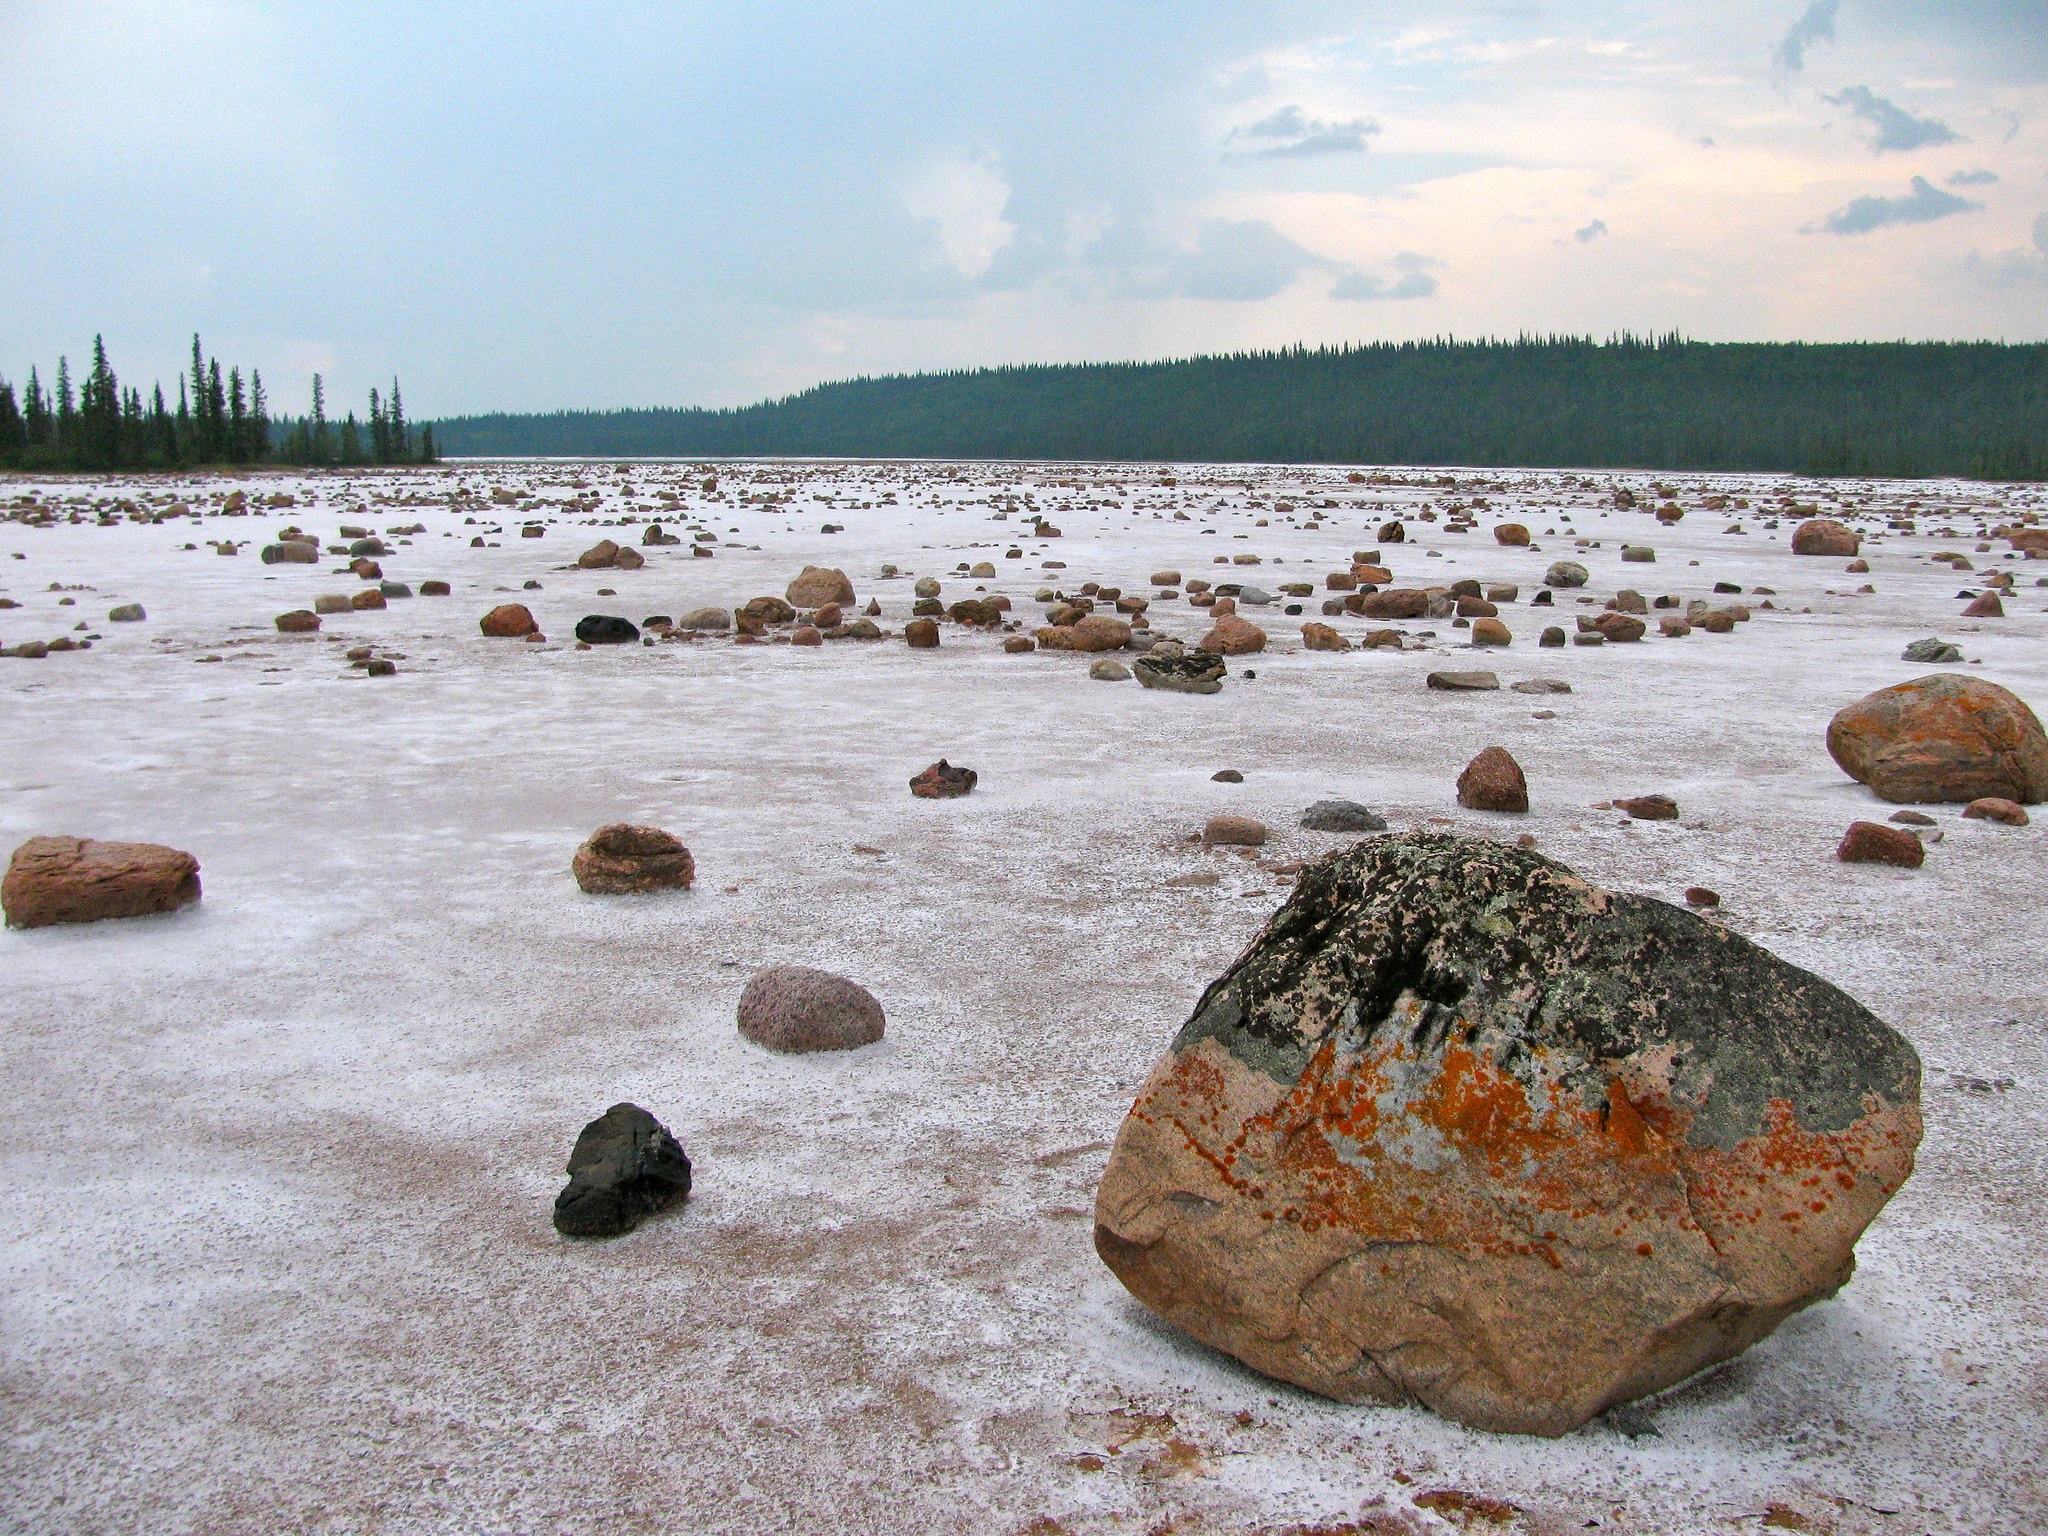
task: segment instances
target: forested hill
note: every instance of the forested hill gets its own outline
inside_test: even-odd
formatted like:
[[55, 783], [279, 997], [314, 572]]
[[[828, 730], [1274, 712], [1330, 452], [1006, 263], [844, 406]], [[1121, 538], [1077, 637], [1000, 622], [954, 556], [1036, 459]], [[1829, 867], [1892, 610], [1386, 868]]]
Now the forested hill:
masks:
[[442, 454], [567, 456], [756, 455], [1458, 464], [2040, 478], [2048, 474], [2048, 345], [1983, 343], [1711, 344], [1672, 339], [1406, 343], [1205, 357], [1166, 362], [1024, 366], [843, 381], [737, 410], [649, 409], [451, 418], [433, 423]]

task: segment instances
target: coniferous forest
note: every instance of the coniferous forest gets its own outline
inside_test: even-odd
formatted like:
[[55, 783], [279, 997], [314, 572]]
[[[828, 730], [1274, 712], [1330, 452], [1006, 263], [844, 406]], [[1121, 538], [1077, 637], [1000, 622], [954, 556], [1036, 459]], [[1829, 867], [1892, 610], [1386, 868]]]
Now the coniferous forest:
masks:
[[74, 384], [68, 360], [60, 357], [52, 384], [46, 386], [33, 366], [18, 397], [11, 382], [0, 377], [0, 467], [42, 471], [166, 470], [210, 466], [269, 464], [320, 466], [429, 463], [436, 459], [433, 427], [409, 425], [396, 378], [387, 397], [371, 390], [367, 423], [350, 411], [338, 421], [328, 417], [322, 376], [312, 376], [310, 409], [302, 417], [272, 417], [260, 372], [231, 366], [224, 373], [218, 359], [208, 357], [195, 334], [189, 371], [178, 376], [173, 406], [159, 382], [146, 400], [138, 388], [120, 384], [101, 339], [95, 336], [89, 372]]
[[459, 417], [435, 423], [442, 452], [460, 455], [773, 455], [1440, 464], [2034, 479], [2048, 477], [2048, 345], [1987, 343], [1713, 344], [1674, 337], [1375, 344], [1133, 363], [1027, 366], [842, 381], [738, 410], [653, 409]]

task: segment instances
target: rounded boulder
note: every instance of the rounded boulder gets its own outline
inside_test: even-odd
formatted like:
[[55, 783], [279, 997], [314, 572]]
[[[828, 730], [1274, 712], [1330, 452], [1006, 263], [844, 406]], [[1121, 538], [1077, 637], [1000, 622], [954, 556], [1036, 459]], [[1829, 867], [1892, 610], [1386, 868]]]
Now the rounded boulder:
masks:
[[746, 1039], [780, 1053], [805, 1053], [854, 1049], [882, 1039], [887, 1024], [883, 1008], [869, 991], [847, 978], [810, 967], [787, 965], [763, 970], [751, 978], [741, 995], [737, 1016], [738, 1030]]

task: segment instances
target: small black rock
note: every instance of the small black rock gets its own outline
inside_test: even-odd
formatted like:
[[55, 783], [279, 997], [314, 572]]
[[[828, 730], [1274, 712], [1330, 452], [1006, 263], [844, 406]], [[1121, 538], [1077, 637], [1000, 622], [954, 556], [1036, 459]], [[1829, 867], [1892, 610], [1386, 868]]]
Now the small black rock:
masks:
[[557, 1231], [572, 1237], [610, 1237], [630, 1231], [648, 1216], [687, 1199], [691, 1185], [691, 1165], [680, 1144], [650, 1113], [632, 1103], [619, 1103], [583, 1128], [567, 1161], [568, 1184], [557, 1196], [552, 1217]]
[[583, 618], [575, 626], [574, 634], [576, 639], [592, 645], [617, 644], [628, 644], [640, 638], [638, 626], [621, 617], [602, 615], [591, 615]]

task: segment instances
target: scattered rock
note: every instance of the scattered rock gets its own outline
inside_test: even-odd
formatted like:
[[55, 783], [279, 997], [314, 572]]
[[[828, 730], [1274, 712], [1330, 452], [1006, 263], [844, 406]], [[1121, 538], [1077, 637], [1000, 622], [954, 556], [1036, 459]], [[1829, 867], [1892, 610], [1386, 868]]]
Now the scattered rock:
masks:
[[1655, 563], [1655, 552], [1653, 547], [1647, 546], [1623, 544], [1620, 558], [1626, 563]]
[[609, 539], [604, 539], [578, 557], [576, 565], [584, 569], [615, 568], [620, 551], [620, 545]]
[[1166, 588], [1177, 587], [1181, 584], [1181, 573], [1177, 570], [1162, 570], [1153, 572], [1149, 579], [1151, 584], [1156, 587]]
[[1718, 893], [1709, 888], [1696, 886], [1687, 889], [1684, 893], [1684, 898], [1688, 905], [1703, 909], [1717, 909], [1721, 903], [1721, 898]]
[[1332, 799], [1316, 802], [1303, 813], [1299, 825], [1306, 830], [1328, 833], [1371, 833], [1387, 831], [1388, 825], [1385, 819], [1365, 806], [1346, 800]]
[[2021, 827], [2029, 824], [2030, 818], [2026, 810], [2011, 799], [1999, 797], [1983, 797], [1969, 803], [1962, 812], [1963, 818], [1987, 820], [2010, 826]]
[[1526, 813], [1529, 807], [1526, 780], [1519, 764], [1505, 748], [1491, 745], [1476, 756], [1461, 773], [1457, 782], [1457, 802], [1466, 809], [1491, 812]]
[[2005, 617], [2001, 598], [1996, 590], [1987, 590], [1980, 594], [1962, 610], [1961, 616], [1966, 618]]
[[991, 627], [1002, 623], [1003, 611], [993, 599], [966, 599], [953, 604], [947, 613], [954, 622], [964, 626]]
[[295, 610], [277, 615], [275, 622], [277, 630], [284, 633], [302, 633], [318, 631], [321, 626], [321, 618], [310, 610]]
[[65, 836], [41, 836], [28, 839], [14, 851], [0, 888], [0, 903], [7, 925], [20, 929], [166, 913], [200, 899], [199, 863], [192, 855], [163, 845], [99, 841]]
[[575, 639], [590, 645], [630, 644], [640, 638], [639, 628], [630, 621], [622, 617], [606, 615], [589, 615], [578, 621], [574, 631]]
[[738, 1006], [737, 1024], [742, 1037], [776, 1052], [793, 1053], [850, 1050], [876, 1042], [884, 1036], [886, 1021], [882, 1006], [868, 990], [842, 976], [805, 966], [783, 965], [758, 972], [747, 983]]
[[1203, 652], [1163, 652], [1156, 650], [1137, 659], [1133, 664], [1133, 674], [1143, 687], [1197, 694], [1214, 694], [1220, 691], [1227, 670], [1221, 655]]
[[1399, 520], [1384, 523], [1376, 532], [1376, 542], [1381, 544], [1400, 543], [1405, 542], [1405, 527]]
[[1581, 588], [1590, 581], [1590, 573], [1586, 567], [1574, 561], [1557, 561], [1547, 569], [1544, 579], [1546, 585], [1555, 588]]
[[1216, 620], [1215, 624], [1199, 643], [1198, 649], [1219, 656], [1233, 656], [1257, 653], [1265, 648], [1267, 636], [1260, 627], [1233, 614], [1228, 614]]
[[108, 618], [110, 622], [140, 622], [145, 620], [147, 616], [143, 604], [131, 603], [117, 606], [109, 611]]
[[915, 797], [929, 799], [955, 798], [967, 795], [974, 789], [978, 781], [976, 770], [952, 765], [943, 758], [909, 780], [911, 792]]
[[1546, 648], [1558, 648], [1566, 645], [1567, 639], [1565, 630], [1558, 626], [1547, 626], [1542, 632], [1539, 638], [1539, 645]]
[[769, 595], [764, 595], [750, 600], [735, 611], [735, 620], [750, 621], [762, 627], [792, 623], [796, 618], [796, 610], [785, 600]]
[[523, 604], [503, 604], [492, 609], [480, 621], [481, 634], [488, 637], [517, 638], [538, 632], [538, 626], [532, 614]]
[[940, 644], [940, 633], [938, 623], [930, 618], [917, 618], [906, 624], [904, 633], [907, 644], [912, 648], [937, 648]]
[[1794, 555], [1836, 557], [1845, 558], [1857, 555], [1860, 549], [1860, 535], [1839, 521], [1816, 518], [1802, 522], [1794, 532], [1791, 547]]
[[1669, 797], [1659, 793], [1645, 796], [1613, 800], [1614, 808], [1622, 811], [1632, 818], [1640, 820], [1676, 820], [1679, 814], [1677, 804]]
[[1237, 846], [1254, 847], [1263, 846], [1270, 835], [1266, 826], [1254, 818], [1234, 815], [1218, 815], [1208, 819], [1202, 833], [1202, 841], [1209, 846]]
[[1349, 652], [1352, 648], [1350, 642], [1331, 626], [1318, 622], [1308, 622], [1301, 626], [1304, 649], [1321, 652]]
[[1925, 849], [1920, 838], [1912, 833], [1878, 823], [1859, 820], [1851, 824], [1837, 848], [1836, 858], [1844, 862], [1880, 862], [1911, 869], [1920, 868], [1924, 861]]
[[614, 567], [621, 570], [631, 570], [643, 568], [646, 558], [636, 549], [629, 546], [619, 548], [612, 561]]
[[785, 594], [787, 602], [797, 608], [814, 609], [829, 603], [850, 604], [856, 600], [855, 590], [849, 578], [840, 569], [806, 566], [800, 574], [788, 584]]
[[382, 610], [387, 607], [387, 601], [383, 593], [379, 590], [372, 588], [356, 592], [349, 599], [349, 608], [358, 611], [369, 611]]
[[1484, 1430], [1561, 1436], [1617, 1403], [1655, 1393], [1740, 1352], [1849, 1278], [1855, 1240], [1909, 1174], [1920, 1132], [1918, 1059], [1904, 1039], [1844, 993], [1719, 926], [1649, 897], [1598, 890], [1537, 853], [1478, 840], [1412, 833], [1365, 841], [1312, 865], [1260, 937], [1209, 990], [1145, 1085], [1119, 1133], [1096, 1199], [1096, 1251], [1127, 1288], [1162, 1317], [1255, 1369], [1345, 1402], [1419, 1400], [1439, 1413]]
[[1089, 675], [1092, 680], [1118, 682], [1130, 680], [1133, 674], [1130, 669], [1114, 659], [1104, 657], [1091, 664]]
[[1036, 641], [1028, 636], [1014, 635], [1004, 639], [1003, 648], [1006, 653], [1013, 654], [1029, 653], [1036, 649]]
[[421, 596], [426, 597], [446, 596], [451, 595], [451, 586], [446, 580], [429, 579], [421, 582], [419, 590]]
[[1475, 646], [1509, 646], [1513, 637], [1507, 626], [1497, 618], [1480, 617], [1474, 620], [1471, 633], [1471, 643]]
[[1640, 641], [1648, 629], [1643, 620], [1628, 613], [1615, 611], [1602, 613], [1590, 621], [1593, 629], [1609, 642], [1620, 643]]
[[715, 607], [703, 607], [684, 614], [677, 624], [678, 628], [695, 632], [725, 632], [732, 627], [732, 616], [726, 609]]
[[1902, 810], [1892, 814], [1888, 819], [1892, 823], [1916, 827], [1933, 827], [1937, 825], [1935, 818], [1914, 810]]
[[1211, 775], [1212, 782], [1227, 783], [1235, 784], [1244, 782], [1245, 775], [1239, 770], [1232, 768], [1224, 768]]
[[1347, 608], [1363, 617], [1385, 620], [1406, 620], [1424, 617], [1429, 611], [1429, 594], [1419, 589], [1388, 589], [1356, 595], [1346, 603]]
[[620, 823], [601, 827], [578, 849], [572, 861], [572, 871], [582, 891], [593, 894], [624, 894], [666, 889], [689, 889], [696, 873], [692, 854], [675, 836], [659, 828]]
[[790, 635], [790, 643], [795, 646], [806, 647], [815, 647], [823, 645], [823, 632], [814, 624], [804, 624], [796, 627]]
[[1127, 622], [1104, 615], [1086, 614], [1070, 624], [1048, 626], [1037, 631], [1037, 642], [1040, 648], [1066, 650], [1092, 653], [1120, 649], [1129, 643], [1133, 629]]
[[1572, 685], [1560, 679], [1548, 678], [1534, 678], [1515, 682], [1509, 686], [1515, 692], [1528, 695], [1568, 694], [1573, 691]]
[[1672, 615], [1666, 615], [1659, 619], [1659, 630], [1661, 635], [1667, 638], [1682, 638], [1690, 634], [1692, 626], [1685, 619]]
[[1490, 671], [1439, 671], [1429, 673], [1426, 680], [1428, 689], [1451, 691], [1497, 691], [1501, 686], [1497, 675]]
[[691, 1189], [691, 1165], [680, 1144], [650, 1113], [632, 1103], [619, 1103], [583, 1128], [565, 1165], [570, 1182], [556, 1197], [553, 1213], [554, 1227], [565, 1236], [591, 1238], [619, 1236], [634, 1229], [645, 1218], [686, 1200]]
[[1828, 751], [1847, 774], [1893, 803], [1964, 803], [1990, 796], [2032, 805], [2048, 797], [2048, 738], [2028, 704], [2000, 686], [1952, 673], [1937, 673], [1872, 693], [1836, 714], [1827, 730]]
[[262, 548], [260, 558], [264, 564], [283, 563], [317, 564], [321, 554], [317, 545], [309, 541], [283, 539], [278, 544]]
[[1511, 547], [1525, 547], [1530, 544], [1531, 538], [1529, 528], [1519, 523], [1503, 523], [1495, 527], [1494, 535], [1498, 544]]

